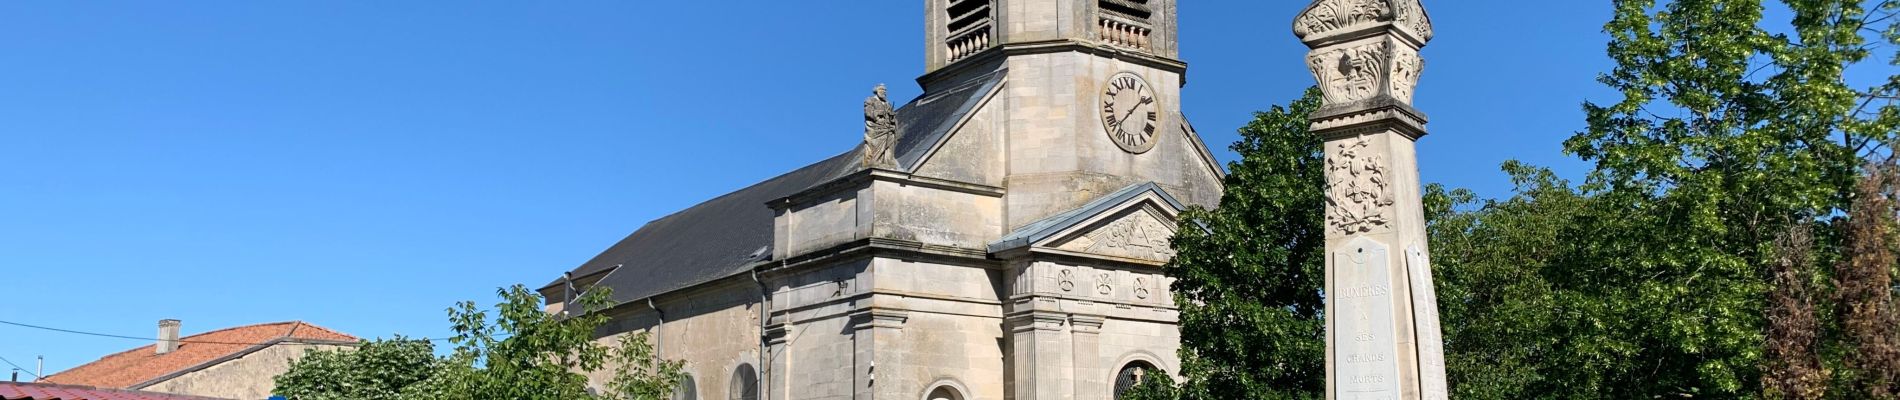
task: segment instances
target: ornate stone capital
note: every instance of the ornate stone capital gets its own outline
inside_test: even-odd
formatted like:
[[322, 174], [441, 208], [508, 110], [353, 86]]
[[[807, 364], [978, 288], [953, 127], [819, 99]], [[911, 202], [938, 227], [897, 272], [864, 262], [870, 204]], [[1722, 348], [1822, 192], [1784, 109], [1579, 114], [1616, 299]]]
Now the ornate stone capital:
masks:
[[1375, 103], [1411, 104], [1424, 64], [1417, 48], [1402, 42], [1396, 35], [1383, 35], [1359, 40], [1314, 48], [1307, 56], [1307, 63], [1325, 96], [1325, 104], [1330, 107], [1336, 107], [1365, 104], [1368, 108]]
[[1419, 52], [1432, 37], [1431, 20], [1418, 0], [1316, 0], [1296, 18], [1294, 31], [1311, 49], [1306, 61], [1324, 93], [1326, 107], [1337, 109], [1368, 109], [1387, 104], [1411, 105], [1425, 63]]
[[1433, 37], [1433, 30], [1431, 20], [1419, 0], [1316, 0], [1295, 18], [1294, 33], [1308, 45], [1316, 48], [1330, 43], [1357, 39], [1378, 34], [1382, 31], [1397, 31], [1421, 47]]

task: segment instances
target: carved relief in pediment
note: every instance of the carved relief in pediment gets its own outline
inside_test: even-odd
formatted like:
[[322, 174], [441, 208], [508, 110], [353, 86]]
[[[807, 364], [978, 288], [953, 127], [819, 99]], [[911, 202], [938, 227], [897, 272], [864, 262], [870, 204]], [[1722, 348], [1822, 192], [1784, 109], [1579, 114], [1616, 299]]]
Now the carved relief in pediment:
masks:
[[1053, 247], [1061, 250], [1115, 257], [1165, 262], [1170, 261], [1175, 254], [1170, 245], [1170, 241], [1175, 231], [1174, 225], [1156, 216], [1153, 212], [1143, 209], [1137, 209], [1129, 212], [1088, 232]]

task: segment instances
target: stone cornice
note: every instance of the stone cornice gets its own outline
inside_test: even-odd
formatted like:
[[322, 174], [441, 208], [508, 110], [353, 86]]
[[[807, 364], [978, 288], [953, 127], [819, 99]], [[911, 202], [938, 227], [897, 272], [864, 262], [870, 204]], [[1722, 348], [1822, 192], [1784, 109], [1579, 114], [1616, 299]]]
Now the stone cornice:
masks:
[[928, 88], [938, 83], [967, 73], [971, 70], [992, 71], [1001, 60], [1011, 56], [1068, 52], [1075, 52], [1106, 57], [1161, 70], [1173, 72], [1182, 76], [1182, 86], [1187, 82], [1186, 76], [1187, 64], [1181, 60], [1140, 52], [1129, 51], [1118, 48], [1070, 39], [1055, 40], [1007, 43], [997, 46], [925, 74], [916, 80], [922, 86]]
[[1415, 141], [1427, 134], [1425, 125], [1428, 121], [1424, 114], [1411, 106], [1392, 98], [1382, 96], [1377, 98], [1341, 105], [1324, 106], [1312, 113], [1310, 117], [1313, 122], [1311, 130], [1325, 140], [1380, 132], [1388, 130], [1395, 131]]
[[924, 176], [898, 171], [874, 168], [861, 170], [813, 187], [786, 197], [776, 199], [766, 204], [774, 210], [784, 210], [846, 190], [863, 188], [871, 182], [877, 181], [894, 182], [907, 185], [991, 197], [1002, 197], [1006, 192], [1005, 188]]
[[773, 262], [760, 267], [765, 277], [776, 277], [796, 272], [814, 266], [830, 265], [842, 261], [879, 255], [894, 255], [925, 259], [935, 259], [996, 269], [1002, 268], [1000, 261], [990, 259], [984, 250], [927, 244], [913, 241], [883, 238], [865, 238], [823, 249], [792, 256], [781, 262]]

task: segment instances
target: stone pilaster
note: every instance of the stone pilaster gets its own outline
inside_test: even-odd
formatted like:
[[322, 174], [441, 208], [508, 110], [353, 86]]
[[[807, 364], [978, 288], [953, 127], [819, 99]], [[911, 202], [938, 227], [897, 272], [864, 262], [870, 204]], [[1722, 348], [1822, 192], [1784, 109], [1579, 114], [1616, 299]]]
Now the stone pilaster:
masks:
[[1027, 310], [1006, 317], [1005, 324], [1012, 336], [1011, 359], [1015, 382], [1013, 400], [1051, 400], [1072, 398], [1073, 381], [1070, 375], [1073, 367], [1064, 325], [1068, 319], [1065, 313], [1040, 310]]
[[1312, 50], [1305, 59], [1324, 93], [1325, 105], [1312, 116], [1314, 133], [1324, 138], [1327, 167], [1327, 262], [1327, 399], [1447, 399], [1437, 304], [1430, 269], [1414, 141], [1424, 136], [1426, 118], [1410, 105], [1424, 63], [1418, 52], [1432, 37], [1431, 21], [1418, 0], [1317, 0], [1296, 18], [1294, 31]]
[[901, 360], [895, 359], [894, 354], [881, 356], [877, 353], [878, 343], [885, 343], [889, 344], [902, 343], [902, 330], [909, 317], [908, 312], [897, 310], [871, 308], [858, 311], [850, 316], [854, 334], [854, 399], [877, 399], [878, 378], [889, 374], [880, 372], [876, 364], [881, 358], [885, 363], [887, 368], [902, 365]]
[[789, 385], [790, 381], [790, 356], [787, 351], [787, 328], [785, 323], [778, 322], [768, 325], [765, 329], [764, 333], [767, 349], [765, 365], [766, 371], [766, 379], [762, 384], [766, 389], [766, 399], [788, 399], [792, 389]]
[[1072, 333], [1074, 374], [1074, 391], [1076, 399], [1090, 399], [1107, 398], [1111, 397], [1112, 382], [1107, 381], [1108, 372], [1102, 361], [1100, 346], [1100, 333], [1106, 318], [1098, 316], [1076, 314], [1070, 317], [1070, 324]]

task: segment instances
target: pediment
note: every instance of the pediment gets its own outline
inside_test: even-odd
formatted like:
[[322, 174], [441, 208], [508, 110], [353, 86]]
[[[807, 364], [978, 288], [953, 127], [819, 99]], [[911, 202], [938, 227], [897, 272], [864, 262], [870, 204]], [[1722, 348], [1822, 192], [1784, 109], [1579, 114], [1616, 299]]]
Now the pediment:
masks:
[[1151, 206], [1145, 206], [1129, 210], [1111, 219], [1059, 241], [1051, 241], [1045, 247], [1071, 252], [1165, 263], [1171, 260], [1174, 255], [1170, 242], [1176, 230], [1173, 220]]
[[1174, 255], [1170, 242], [1177, 229], [1177, 219], [1184, 206], [1152, 182], [1127, 187], [1081, 207], [1028, 225], [996, 243], [990, 245], [991, 253], [1002, 253], [1023, 250], [1132, 261], [1158, 265], [1168, 263]]

